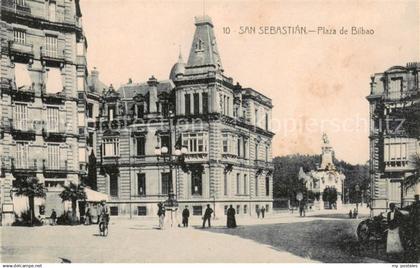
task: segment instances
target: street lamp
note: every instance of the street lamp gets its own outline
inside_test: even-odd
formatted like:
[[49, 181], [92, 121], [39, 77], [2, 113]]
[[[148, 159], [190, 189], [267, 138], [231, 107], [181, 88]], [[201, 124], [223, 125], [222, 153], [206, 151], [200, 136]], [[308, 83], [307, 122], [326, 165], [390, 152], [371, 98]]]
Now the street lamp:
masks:
[[358, 208], [359, 198], [360, 188], [359, 184], [357, 184], [355, 185], [356, 199], [356, 209], [358, 215]]

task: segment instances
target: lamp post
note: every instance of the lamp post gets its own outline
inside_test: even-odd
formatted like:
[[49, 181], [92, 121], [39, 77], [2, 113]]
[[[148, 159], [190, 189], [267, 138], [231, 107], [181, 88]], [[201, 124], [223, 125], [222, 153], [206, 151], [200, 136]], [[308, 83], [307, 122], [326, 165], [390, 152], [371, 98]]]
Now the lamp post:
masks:
[[359, 196], [360, 192], [360, 188], [359, 184], [357, 184], [355, 185], [356, 199], [356, 209], [358, 215]]
[[174, 152], [172, 152], [172, 119], [173, 113], [170, 109], [169, 114], [169, 143], [167, 146], [157, 147], [155, 149], [155, 154], [159, 160], [160, 155], [163, 159], [163, 162], [169, 165], [170, 173], [169, 171], [170, 176], [168, 186], [169, 190], [168, 191], [168, 198], [165, 202], [165, 208], [171, 211], [171, 221], [173, 224], [173, 211], [177, 209], [178, 205], [177, 197], [174, 192], [173, 185], [173, 167], [180, 165], [180, 157], [186, 154], [189, 150], [185, 147], [179, 147], [175, 148]]

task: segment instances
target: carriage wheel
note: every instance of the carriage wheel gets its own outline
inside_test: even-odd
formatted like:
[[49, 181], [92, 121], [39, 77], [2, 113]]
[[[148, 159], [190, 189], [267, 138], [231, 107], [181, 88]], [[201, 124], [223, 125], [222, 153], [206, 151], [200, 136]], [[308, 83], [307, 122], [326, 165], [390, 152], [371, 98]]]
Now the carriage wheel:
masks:
[[357, 233], [359, 241], [364, 242], [368, 240], [370, 235], [369, 227], [368, 226], [368, 222], [366, 221], [362, 221], [359, 225], [357, 229]]

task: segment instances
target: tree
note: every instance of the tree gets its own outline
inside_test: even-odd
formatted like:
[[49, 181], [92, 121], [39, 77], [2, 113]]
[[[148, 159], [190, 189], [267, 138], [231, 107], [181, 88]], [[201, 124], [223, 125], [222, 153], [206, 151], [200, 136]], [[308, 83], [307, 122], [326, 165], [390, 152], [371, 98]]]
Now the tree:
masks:
[[28, 197], [29, 202], [30, 218], [30, 225], [33, 226], [35, 217], [35, 199], [36, 197], [41, 198], [45, 198], [46, 196], [46, 190], [43, 183], [40, 183], [36, 177], [27, 177], [29, 178], [22, 179], [18, 179], [17, 182], [18, 182], [17, 187], [15, 194], [18, 196], [24, 196]]
[[84, 200], [87, 198], [86, 194], [84, 190], [84, 186], [81, 184], [76, 184], [72, 182], [70, 182], [70, 184], [66, 186], [64, 186], [64, 190], [59, 195], [63, 202], [66, 201], [71, 201], [72, 209], [72, 221], [73, 223], [77, 222], [76, 211], [77, 205], [77, 201], [80, 200]]
[[414, 186], [418, 183], [420, 183], [419, 181], [420, 179], [420, 154], [418, 153], [413, 156], [412, 155], [411, 161], [413, 164], [415, 170], [413, 175], [412, 175], [405, 179], [404, 183], [406, 188], [409, 188]]
[[335, 188], [331, 187], [326, 187], [328, 188], [325, 188], [322, 195], [323, 201], [327, 201], [329, 204], [329, 208], [331, 209], [333, 204], [336, 204], [337, 199], [338, 195], [337, 196], [337, 191]]

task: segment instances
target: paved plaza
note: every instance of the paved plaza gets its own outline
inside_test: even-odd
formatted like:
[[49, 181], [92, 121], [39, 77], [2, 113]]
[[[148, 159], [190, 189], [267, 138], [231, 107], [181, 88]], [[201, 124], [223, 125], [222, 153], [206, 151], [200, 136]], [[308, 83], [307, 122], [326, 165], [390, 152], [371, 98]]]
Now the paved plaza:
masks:
[[[1, 227], [1, 241], [0, 262], [27, 262], [44, 263], [59, 262], [63, 259], [78, 263], [127, 262], [137, 263], [176, 262], [249, 262], [253, 263], [282, 262], [296, 263], [309, 262], [318, 262], [351, 261], [353, 257], [333, 245], [322, 244], [323, 239], [317, 242], [313, 240], [324, 237], [340, 239], [340, 236], [353, 237], [353, 232], [358, 220], [331, 219], [326, 215], [309, 215], [303, 219], [295, 214], [285, 214], [262, 219], [244, 219], [238, 218], [239, 227], [234, 230], [224, 228], [224, 219], [216, 220], [211, 229], [200, 229], [200, 218], [193, 219], [191, 228], [167, 228], [163, 230], [157, 230], [157, 219], [153, 218], [131, 219], [112, 218], [110, 225], [110, 231], [108, 237], [98, 236], [98, 225], [24, 227]], [[320, 226], [326, 226], [332, 231], [333, 235], [324, 234], [325, 228], [318, 234], [313, 233]], [[352, 261], [358, 261], [368, 262], [373, 260], [363, 258]], [[328, 254], [321, 250], [322, 246], [331, 253]], [[331, 246], [335, 248], [332, 252]]]

